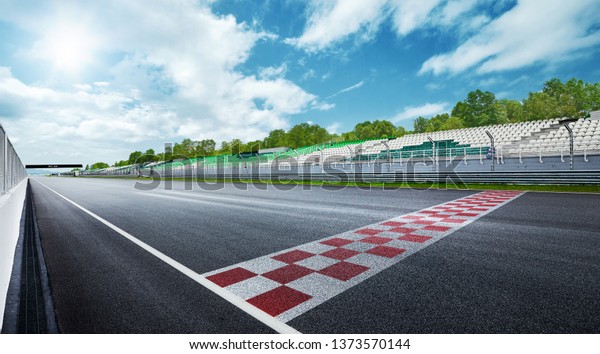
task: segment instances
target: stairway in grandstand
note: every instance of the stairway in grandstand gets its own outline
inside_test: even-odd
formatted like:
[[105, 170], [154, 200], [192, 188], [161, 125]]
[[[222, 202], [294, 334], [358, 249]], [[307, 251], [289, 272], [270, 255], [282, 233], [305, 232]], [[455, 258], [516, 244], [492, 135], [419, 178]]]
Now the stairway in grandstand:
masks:
[[540, 137], [544, 136], [553, 131], [560, 129], [565, 129], [562, 123], [558, 119], [549, 120], [541, 121], [540, 126], [539, 124], [540, 130], [538, 131], [532, 132], [531, 135], [527, 136], [520, 140], [507, 144], [503, 146], [504, 151], [508, 153], [515, 153], [521, 148], [528, 145], [531, 142], [535, 143]]
[[[558, 155], [569, 151], [569, 135], [567, 129], [563, 127], [563, 124], [555, 120], [554, 124], [552, 124], [527, 138], [519, 142], [519, 144], [513, 144], [508, 151], [510, 153], [518, 153], [519, 149], [523, 153], [534, 153], [546, 155]], [[581, 119], [570, 124], [573, 131], [574, 139], [574, 150], [580, 152], [600, 151], [600, 119]]]

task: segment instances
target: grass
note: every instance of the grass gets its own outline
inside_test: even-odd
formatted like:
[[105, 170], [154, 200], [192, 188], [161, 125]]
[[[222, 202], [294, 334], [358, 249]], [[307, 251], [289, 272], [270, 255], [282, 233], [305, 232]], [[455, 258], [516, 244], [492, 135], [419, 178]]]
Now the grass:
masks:
[[[524, 191], [557, 192], [592, 193], [600, 193], [600, 185], [531, 185], [509, 184], [461, 184], [457, 185], [451, 184], [428, 183], [368, 182], [357, 182], [349, 181], [345, 182], [325, 181], [313, 181], [291, 180], [282, 181], [239, 179], [224, 178], [220, 179], [176, 178], [172, 178], [173, 181], [188, 181], [204, 183], [233, 183], [284, 185], [293, 186], [308, 185], [328, 187], [347, 187], [370, 188], [380, 188], [389, 190], [402, 188], [413, 189], [440, 189], [444, 190], [449, 189], [472, 190], [515, 190]], [[149, 178], [143, 178], [124, 176], [81, 176], [77, 178], [110, 178], [140, 180], [149, 180]]]

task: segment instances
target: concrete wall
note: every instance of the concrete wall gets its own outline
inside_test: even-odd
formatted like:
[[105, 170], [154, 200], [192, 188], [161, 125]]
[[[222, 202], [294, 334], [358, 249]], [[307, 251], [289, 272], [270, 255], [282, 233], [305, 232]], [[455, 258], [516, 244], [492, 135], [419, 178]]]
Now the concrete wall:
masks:
[[21, 219], [25, 198], [27, 186], [27, 178], [0, 197], [0, 331], [2, 326], [2, 320], [4, 316], [5, 305], [7, 292], [12, 270], [15, 250], [19, 235]]

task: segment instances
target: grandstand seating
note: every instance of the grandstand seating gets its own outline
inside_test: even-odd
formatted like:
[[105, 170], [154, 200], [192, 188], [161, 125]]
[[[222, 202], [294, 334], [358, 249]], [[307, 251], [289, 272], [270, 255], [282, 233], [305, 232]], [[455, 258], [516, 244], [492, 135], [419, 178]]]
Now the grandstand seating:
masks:
[[[545, 155], [549, 155], [559, 153], [562, 151], [569, 151], [569, 135], [567, 129], [562, 126], [562, 124], [560, 124], [552, 129], [546, 129], [532, 139], [529, 140], [518, 148], [523, 152], [534, 152], [541, 153]], [[600, 119], [581, 119], [571, 124], [574, 138], [574, 149], [577, 151], [595, 151], [600, 150]], [[509, 152], [516, 153], [518, 149], [513, 147]]]
[[[491, 142], [486, 132], [493, 134], [497, 154], [503, 157], [520, 156], [562, 156], [569, 153], [569, 134], [564, 125], [567, 121], [563, 119], [548, 119], [546, 120], [534, 121], [415, 134], [408, 134], [401, 137], [326, 143], [302, 147], [281, 152], [272, 152], [243, 157], [239, 155], [226, 155], [201, 157], [180, 161], [145, 165], [144, 169], [182, 169], [188, 164], [203, 166], [207, 168], [215, 168], [220, 163], [241, 165], [258, 164], [262, 167], [269, 167], [275, 159], [301, 164], [320, 164], [324, 161], [331, 162], [361, 162], [384, 161], [413, 158], [442, 157], [478, 158], [489, 153]], [[600, 111], [591, 112], [590, 118], [569, 122], [574, 134], [574, 153], [582, 155], [600, 153]], [[132, 170], [130, 166], [103, 170], [108, 173], [125, 173]]]
[[[443, 131], [406, 135], [396, 139], [372, 141], [371, 145], [363, 144], [363, 151], [358, 151], [352, 156], [347, 152], [339, 150], [335, 151], [355, 161], [365, 161], [429, 156], [433, 156], [433, 145], [429, 141], [430, 137], [435, 142], [436, 156], [468, 156], [486, 154], [491, 144], [490, 138], [486, 135], [486, 131], [490, 132], [494, 138], [495, 146], [498, 153], [506, 156], [531, 153], [540, 154], [547, 156], [556, 155], [569, 151], [569, 135], [560, 118], [544, 120]], [[600, 111], [593, 112], [590, 119], [580, 119], [570, 124], [574, 134], [574, 149], [576, 153], [600, 152]], [[328, 150], [323, 150], [324, 156], [331, 155]]]
[[435, 148], [437, 156], [447, 157], [448, 156], [473, 155], [479, 155], [486, 152], [489, 147], [473, 147], [468, 144], [460, 144], [452, 139], [447, 140], [429, 141], [416, 145], [406, 145], [399, 149], [390, 149], [382, 151], [378, 153], [358, 155], [351, 160], [358, 161], [383, 160], [405, 158], [433, 157], [434, 146]]

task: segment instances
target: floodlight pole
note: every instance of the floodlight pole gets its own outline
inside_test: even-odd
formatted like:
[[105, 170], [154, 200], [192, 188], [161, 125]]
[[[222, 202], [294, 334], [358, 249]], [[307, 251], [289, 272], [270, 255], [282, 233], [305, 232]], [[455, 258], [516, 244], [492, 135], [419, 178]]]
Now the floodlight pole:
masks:
[[491, 144], [491, 150], [492, 156], [491, 161], [492, 159], [491, 171], [494, 172], [495, 170], [495, 161], [494, 157], [495, 153], [495, 147], [494, 138], [492, 134], [488, 131], [486, 130], [485, 132], [488, 136], [490, 138]]
[[[352, 165], [353, 151], [350, 147], [349, 145], [345, 145], [345, 146], [349, 151], [349, 160], [348, 160], [351, 167]], [[345, 168], [345, 165], [344, 166]]]
[[319, 147], [317, 147], [318, 152], [319, 150], [320, 156], [320, 160], [321, 172], [325, 171], [324, 170], [323, 155], [323, 150]]
[[428, 136], [428, 140], [432, 143], [432, 155], [434, 166], [434, 171], [438, 170], [437, 169], [437, 167], [436, 154], [435, 143], [432, 138]]
[[391, 153], [389, 145], [386, 143], [388, 142], [382, 141], [383, 145], [386, 147], [387, 151], [387, 161], [390, 166], [391, 164]]
[[566, 121], [568, 122], [563, 123], [564, 126], [567, 130], [569, 134], [569, 139], [570, 157], [570, 170], [574, 170], [574, 138], [572, 129], [569, 125], [570, 121]]

